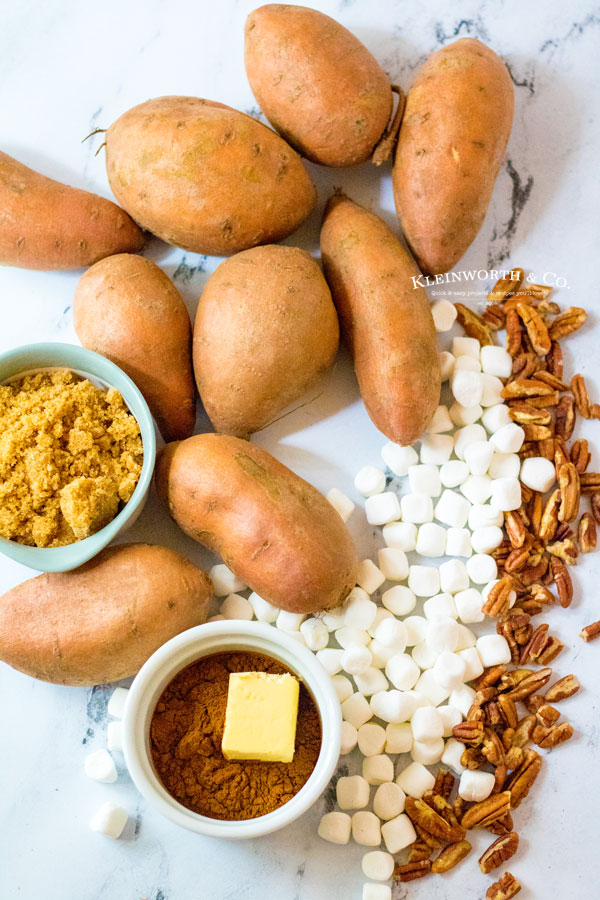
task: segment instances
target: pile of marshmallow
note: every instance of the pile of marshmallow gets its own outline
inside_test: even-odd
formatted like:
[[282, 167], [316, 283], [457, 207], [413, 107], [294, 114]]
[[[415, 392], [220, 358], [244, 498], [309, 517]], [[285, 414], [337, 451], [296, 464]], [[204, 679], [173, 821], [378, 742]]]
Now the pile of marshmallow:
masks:
[[[84, 764], [85, 774], [93, 780], [103, 783], [113, 783], [117, 780], [118, 774], [113, 753], [122, 751], [121, 719], [124, 711], [128, 690], [122, 687], [117, 687], [112, 693], [107, 706], [107, 714], [117, 720], [107, 723], [107, 749], [103, 748], [90, 753], [85, 757]], [[122, 834], [129, 818], [127, 811], [119, 805], [111, 801], [107, 801], [98, 810], [89, 823], [92, 830], [115, 839], [119, 838]]]

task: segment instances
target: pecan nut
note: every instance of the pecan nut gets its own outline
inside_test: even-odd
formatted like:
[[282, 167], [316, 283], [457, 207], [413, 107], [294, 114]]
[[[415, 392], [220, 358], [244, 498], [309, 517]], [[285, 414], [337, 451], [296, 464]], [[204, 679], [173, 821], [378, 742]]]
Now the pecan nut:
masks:
[[588, 316], [584, 308], [570, 307], [554, 319], [549, 329], [549, 334], [552, 341], [557, 341], [579, 329], [585, 322]]
[[582, 553], [592, 552], [596, 548], [597, 542], [597, 535], [596, 524], [593, 517], [590, 513], [584, 513], [580, 520], [578, 528], [578, 537], [579, 547]]
[[462, 827], [467, 830], [473, 828], [484, 828], [488, 825], [505, 816], [511, 809], [511, 793], [508, 789], [499, 793], [493, 794], [485, 800], [474, 804], [464, 814], [461, 820]]
[[408, 863], [404, 865], [398, 865], [394, 868], [393, 881], [404, 883], [413, 881], [426, 876], [431, 872], [432, 864], [429, 858], [417, 861]]
[[520, 268], [510, 270], [509, 277], [499, 279], [496, 283], [487, 297], [489, 303], [501, 303], [514, 294], [520, 287], [524, 277], [524, 270]]
[[521, 884], [511, 873], [507, 872], [497, 881], [493, 883], [486, 891], [486, 900], [511, 900], [521, 891]]
[[544, 356], [551, 350], [551, 341], [547, 327], [542, 318], [535, 307], [521, 303], [517, 305], [516, 309], [518, 314], [526, 328], [528, 336], [534, 351], [540, 356]]
[[[547, 684], [553, 671], [547, 667], [534, 672], [532, 672], [524, 678], [514, 687], [508, 692], [507, 696], [511, 698], [514, 703], [522, 700], [537, 692]], [[548, 627], [546, 624], [544, 633], [544, 637]], [[527, 645], [527, 649], [531, 645]]]
[[567, 722], [547, 728], [537, 725], [533, 732], [533, 741], [540, 747], [544, 749], [549, 749], [557, 746], [561, 743], [568, 741], [573, 736], [574, 730], [571, 724]]
[[452, 728], [452, 736], [457, 740], [469, 746], [476, 747], [482, 743], [484, 736], [484, 724], [480, 721], [472, 721], [466, 720]]
[[432, 863], [431, 872], [437, 874], [442, 874], [452, 869], [470, 853], [472, 846], [467, 840], [463, 840], [447, 845]]
[[492, 341], [490, 328], [473, 310], [461, 303], [455, 303], [458, 321], [467, 335], [468, 336], [477, 339], [482, 346], [491, 345]]
[[585, 641], [588, 642], [595, 639], [600, 636], [600, 620], [590, 624], [583, 627], [580, 633], [580, 637]]
[[579, 474], [583, 474], [586, 470], [591, 460], [591, 454], [588, 447], [588, 441], [585, 439], [580, 439], [575, 441], [570, 449], [570, 458], [577, 470]]
[[560, 345], [557, 340], [553, 340], [551, 346], [551, 350], [546, 356], [547, 371], [559, 378], [562, 378], [563, 372], [563, 357]]
[[558, 478], [558, 482], [561, 498], [561, 504], [558, 511], [558, 518], [560, 522], [572, 522], [576, 517], [579, 509], [580, 499], [580, 476], [574, 464], [570, 462], [560, 465], [557, 474]]
[[579, 413], [583, 418], [587, 419], [591, 418], [590, 402], [584, 378], [581, 374], [575, 374], [571, 380], [570, 386]]
[[423, 800], [407, 797], [405, 805], [405, 811], [413, 822], [423, 830], [437, 839], [448, 842], [461, 841], [464, 837], [464, 830], [458, 825], [452, 825], [448, 822], [435, 810]]
[[502, 306], [497, 303], [489, 303], [482, 315], [482, 319], [492, 331], [497, 331], [502, 329], [505, 325], [506, 314]]
[[519, 767], [515, 769], [509, 778], [506, 786], [510, 799], [510, 808], [516, 809], [529, 792], [538, 775], [542, 765], [542, 759], [540, 755], [531, 749], [524, 750], [524, 757], [523, 761]]
[[568, 698], [574, 695], [580, 689], [580, 683], [574, 674], [569, 674], [560, 679], [546, 691], [544, 698], [547, 702], [554, 703]]
[[569, 396], [563, 396], [557, 405], [556, 409], [555, 430], [556, 434], [566, 440], [569, 440], [572, 435], [574, 428], [576, 419], [575, 402], [573, 398]]
[[581, 492], [584, 494], [594, 494], [600, 490], [600, 473], [591, 473], [587, 472], [580, 475]]
[[573, 597], [573, 586], [571, 577], [563, 560], [553, 555], [550, 561], [550, 566], [553, 578], [557, 589], [560, 604], [563, 608], [567, 608], [571, 604]]
[[501, 836], [489, 846], [479, 859], [478, 863], [483, 874], [487, 874], [502, 865], [516, 853], [519, 845], [519, 837], [517, 833], [512, 832]]
[[506, 399], [522, 399], [528, 397], [538, 397], [553, 396], [556, 392], [548, 385], [541, 381], [530, 378], [518, 378], [505, 385], [500, 395]]

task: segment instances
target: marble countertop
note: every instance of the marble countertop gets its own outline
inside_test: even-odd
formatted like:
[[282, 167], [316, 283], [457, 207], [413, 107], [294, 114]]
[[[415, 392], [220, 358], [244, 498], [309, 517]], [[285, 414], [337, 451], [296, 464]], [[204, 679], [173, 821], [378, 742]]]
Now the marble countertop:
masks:
[[[0, 694], [3, 708], [0, 765], [0, 897], [4, 900], [205, 900], [359, 900], [361, 895], [360, 846], [334, 847], [316, 837], [317, 820], [330, 801], [327, 796], [295, 824], [269, 838], [225, 844], [185, 833], [147, 808], [121, 767], [118, 783], [107, 787], [87, 780], [83, 773], [84, 754], [105, 744], [107, 688], [80, 689], [49, 686], [0, 665]], [[598, 97], [596, 73], [600, 19], [591, 0], [530, 2], [478, 0], [314, 0], [313, 5], [339, 19], [363, 40], [399, 84], [408, 88], [415, 70], [432, 51], [462, 36], [478, 37], [505, 56], [515, 87], [516, 111], [513, 133], [484, 226], [459, 268], [478, 269], [509, 263], [566, 279], [558, 302], [588, 307], [591, 324], [567, 344], [567, 370], [583, 372], [596, 399], [600, 396], [598, 300], [594, 264], [598, 235]], [[22, 0], [3, 9], [0, 36], [0, 148], [34, 168], [60, 180], [110, 196], [99, 139], [80, 142], [94, 128], [106, 126], [133, 104], [164, 94], [197, 94], [258, 114], [243, 68], [243, 24], [252, 0], [193, 3], [188, 0], [106, 0], [98, 4]], [[568, 646], [555, 666], [560, 675], [576, 671], [584, 689], [563, 708], [577, 730], [573, 741], [550, 754], [532, 798], [515, 814], [522, 847], [509, 868], [524, 882], [523, 900], [552, 896], [585, 900], [598, 895], [596, 868], [598, 768], [598, 676], [600, 646], [584, 645], [577, 635], [582, 625], [597, 618], [598, 557], [590, 556], [576, 574], [576, 599], [570, 611], [553, 610], [548, 619]], [[255, 440], [324, 491], [336, 485], [356, 499], [351, 478], [362, 465], [378, 462], [382, 439], [364, 413], [347, 358], [343, 356], [333, 373], [308, 404], [261, 433]], [[76, 341], [70, 307], [79, 272], [61, 274], [5, 269], [0, 271], [0, 351], [35, 340]], [[394, 222], [389, 173], [366, 165], [346, 172], [309, 167], [320, 192], [320, 206], [290, 241], [318, 253], [318, 224], [324, 200], [336, 185]], [[472, 858], [449, 875], [395, 888], [394, 900], [481, 900], [487, 884]], [[216, 260], [156, 245], [147, 250], [175, 280], [191, 311]], [[177, 529], [152, 496], [132, 538], [167, 543], [204, 566], [210, 557]], [[109, 796], [125, 805], [132, 817], [124, 839], [114, 842], [88, 831], [90, 815]], [[35, 573], [2, 557], [0, 561], [0, 593]], [[351, 525], [364, 554], [372, 553], [374, 537], [365, 526]], [[599, 445], [599, 423], [587, 423], [590, 440]], [[354, 770], [359, 761], [345, 758], [343, 764]], [[481, 852], [486, 840], [479, 835], [475, 847]]]

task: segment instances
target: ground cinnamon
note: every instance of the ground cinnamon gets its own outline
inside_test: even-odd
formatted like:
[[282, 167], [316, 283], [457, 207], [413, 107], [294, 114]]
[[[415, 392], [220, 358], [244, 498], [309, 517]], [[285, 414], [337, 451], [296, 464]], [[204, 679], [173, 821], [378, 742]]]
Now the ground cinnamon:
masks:
[[183, 805], [195, 812], [220, 820], [246, 820], [269, 813], [290, 800], [303, 786], [313, 771], [321, 747], [321, 723], [315, 703], [305, 686], [301, 683], [294, 757], [291, 763], [226, 760], [221, 751], [230, 672], [259, 671], [280, 674], [288, 671], [285, 666], [265, 655], [247, 651], [220, 653], [205, 657], [182, 670], [164, 690], [154, 710], [150, 731], [150, 750], [156, 772], [168, 792]]

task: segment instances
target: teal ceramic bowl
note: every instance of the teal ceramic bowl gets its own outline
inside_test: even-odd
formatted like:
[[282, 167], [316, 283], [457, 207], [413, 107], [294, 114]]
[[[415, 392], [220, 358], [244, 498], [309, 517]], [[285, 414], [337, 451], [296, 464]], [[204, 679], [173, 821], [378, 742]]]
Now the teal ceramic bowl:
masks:
[[0, 552], [20, 563], [36, 570], [47, 572], [62, 572], [71, 570], [91, 559], [110, 543], [121, 531], [133, 523], [143, 508], [151, 483], [156, 457], [156, 443], [154, 423], [147, 404], [136, 385], [120, 368], [99, 354], [75, 345], [60, 343], [38, 343], [17, 348], [0, 355], [0, 384], [15, 380], [19, 376], [31, 372], [56, 368], [64, 368], [72, 370], [103, 386], [116, 388], [122, 395], [126, 404], [140, 426], [144, 455], [141, 475], [131, 499], [110, 523], [92, 536], [69, 545], [55, 548], [40, 548], [23, 545], [0, 537]]

